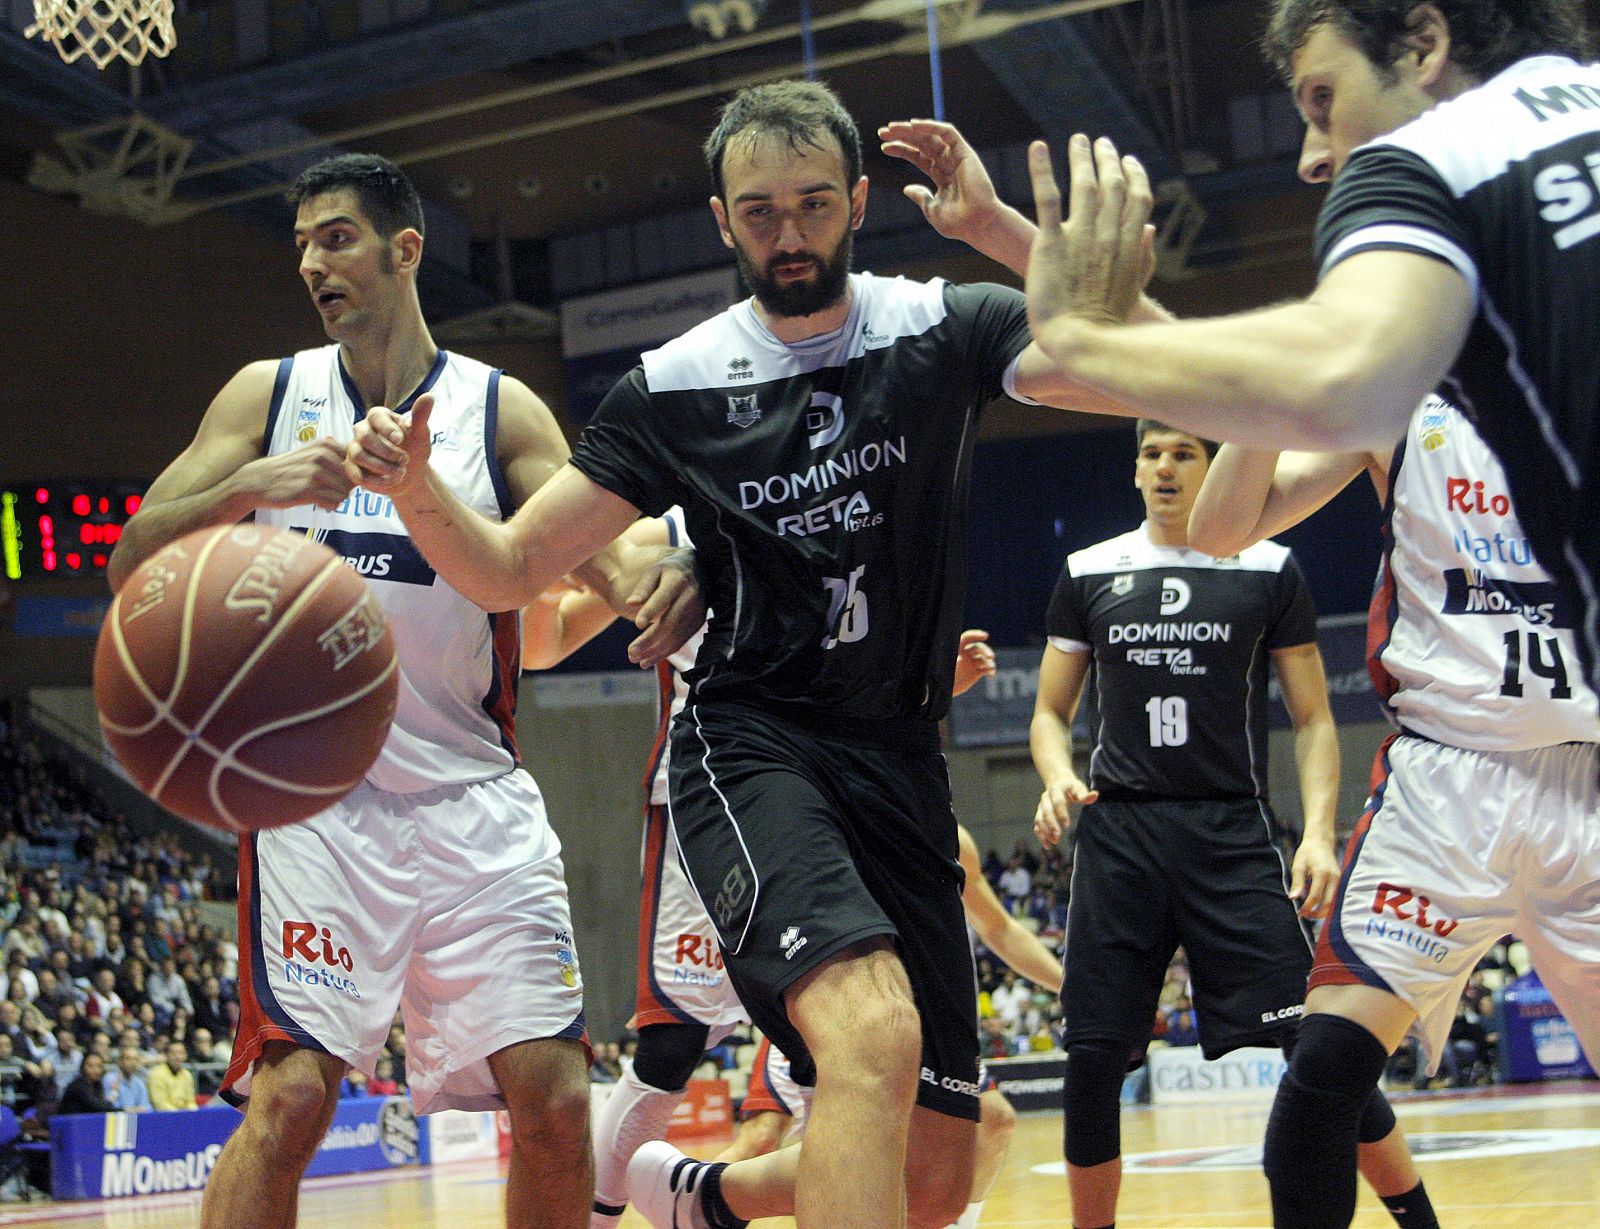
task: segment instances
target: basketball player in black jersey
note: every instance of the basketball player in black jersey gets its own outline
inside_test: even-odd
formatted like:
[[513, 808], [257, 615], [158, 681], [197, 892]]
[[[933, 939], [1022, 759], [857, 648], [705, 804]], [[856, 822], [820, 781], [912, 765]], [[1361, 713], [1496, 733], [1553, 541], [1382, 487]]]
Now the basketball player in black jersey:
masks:
[[608, 395], [566, 470], [503, 527], [465, 510], [431, 474], [425, 401], [407, 419], [374, 410], [349, 455], [364, 482], [391, 495], [424, 554], [453, 585], [494, 609], [519, 607], [643, 513], [683, 505], [713, 616], [672, 735], [671, 815], [686, 867], [716, 927], [736, 989], [756, 1022], [817, 1084], [805, 1145], [722, 1169], [639, 1153], [628, 1176], [635, 1205], [659, 1225], [730, 1226], [748, 1218], [794, 1214], [802, 1229], [947, 1225], [963, 1212], [971, 1186], [978, 1095], [974, 989], [949, 970], [967, 964], [954, 817], [935, 727], [947, 708], [965, 584], [966, 487], [979, 410], [1002, 391], [1049, 404], [1081, 404], [1081, 395], [1029, 341], [1021, 295], [1000, 286], [891, 281], [850, 272], [851, 235], [862, 223], [867, 193], [855, 123], [824, 86], [792, 82], [744, 90], [729, 103], [707, 145], [715, 220], [755, 296], [651, 354]]
[[[1057, 843], [1080, 803], [1062, 988], [1067, 1053], [1065, 1146], [1075, 1227], [1097, 1229], [1114, 1224], [1120, 1178], [1119, 1094], [1128, 1059], [1146, 1046], [1167, 966], [1180, 943], [1188, 955], [1203, 1052], [1212, 1059], [1249, 1044], [1292, 1048], [1313, 955], [1291, 897], [1313, 916], [1325, 910], [1338, 876], [1333, 837], [1340, 760], [1309, 591], [1290, 551], [1267, 540], [1227, 559], [1214, 559], [1188, 547], [1188, 521], [1215, 446], [1150, 420], [1139, 420], [1135, 480], [1147, 512], [1140, 528], [1069, 555], [1052, 598], [1030, 744], [1044, 786], [1034, 828], [1045, 845]], [[1433, 1229], [1437, 1225], [1404, 1139], [1384, 1098], [1374, 1089], [1361, 1124], [1363, 1170], [1404, 1229]], [[1267, 666], [1269, 658], [1294, 726], [1304, 827], [1286, 888], [1278, 825], [1267, 799]], [[1098, 717], [1088, 785], [1074, 771], [1068, 735], [1093, 664]]]
[[[1040, 233], [1028, 263], [1029, 314], [1041, 346], [1106, 395], [1182, 428], [1256, 448], [1388, 449], [1400, 438], [1418, 401], [1435, 389], [1464, 407], [1501, 462], [1537, 557], [1580, 611], [1579, 646], [1590, 681], [1600, 680], [1600, 519], [1590, 513], [1600, 492], [1600, 401], [1600, 197], [1590, 172], [1600, 153], [1600, 77], [1578, 0], [1275, 0], [1265, 45], [1307, 122], [1300, 176], [1333, 185], [1316, 228], [1320, 285], [1308, 299], [1241, 316], [1123, 329], [1114, 321], [1147, 280], [1140, 231], [1151, 201], [1147, 177], [1108, 141], [1074, 137], [1069, 147], [1072, 216], [1062, 225], [1060, 192], [1042, 142], [1029, 150]], [[1299, 1042], [1274, 1106], [1264, 1154], [1279, 1229], [1344, 1229], [1353, 1212], [1359, 1123], [1384, 1062], [1412, 1024], [1409, 1007], [1382, 987], [1321, 984], [1310, 993]], [[1591, 822], [1580, 839], [1599, 840]]]

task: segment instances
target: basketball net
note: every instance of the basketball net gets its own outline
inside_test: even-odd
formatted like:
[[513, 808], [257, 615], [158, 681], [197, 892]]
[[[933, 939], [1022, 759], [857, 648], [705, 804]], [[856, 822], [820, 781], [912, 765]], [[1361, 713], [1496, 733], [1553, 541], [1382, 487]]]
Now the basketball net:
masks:
[[36, 36], [54, 45], [62, 60], [69, 64], [86, 55], [100, 70], [118, 56], [136, 67], [149, 53], [163, 58], [174, 49], [173, 0], [34, 0], [35, 22], [24, 30], [24, 36]]

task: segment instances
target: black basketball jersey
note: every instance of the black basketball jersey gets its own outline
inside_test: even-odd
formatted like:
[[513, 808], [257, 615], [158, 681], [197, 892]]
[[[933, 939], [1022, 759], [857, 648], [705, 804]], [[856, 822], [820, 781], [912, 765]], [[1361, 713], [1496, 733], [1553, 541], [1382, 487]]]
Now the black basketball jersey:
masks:
[[1336, 182], [1319, 219], [1316, 250], [1323, 273], [1350, 254], [1375, 248], [1413, 249], [1450, 262], [1474, 288], [1478, 314], [1440, 395], [1463, 409], [1504, 465], [1514, 505], [1542, 565], [1564, 586], [1581, 614], [1578, 637], [1592, 683], [1600, 681], [1600, 519], [1595, 513], [1600, 473], [1596, 412], [1600, 407], [1600, 69], [1557, 55], [1523, 59], [1484, 84], [1355, 152]]
[[682, 504], [713, 614], [690, 681], [697, 699], [728, 697], [868, 723], [900, 718], [936, 720], [948, 710], [965, 584], [968, 481], [978, 410], [1001, 392], [1011, 365], [1029, 342], [1022, 294], [997, 285], [956, 286], [854, 274], [851, 312], [840, 330], [791, 345], [775, 339], [746, 300], [652, 353], [608, 394], [576, 448], [573, 463], [590, 478], [651, 515]]
[[1230, 558], [1214, 559], [1195, 550], [1154, 545], [1142, 528], [1070, 554], [1054, 591], [1046, 621], [1050, 645], [1064, 652], [1092, 652], [1099, 719], [1090, 766], [1091, 786], [1112, 796], [1181, 799], [1267, 797], [1267, 652], [1315, 641], [1316, 617], [1312, 600], [1292, 552], [1275, 542], [1263, 541]]

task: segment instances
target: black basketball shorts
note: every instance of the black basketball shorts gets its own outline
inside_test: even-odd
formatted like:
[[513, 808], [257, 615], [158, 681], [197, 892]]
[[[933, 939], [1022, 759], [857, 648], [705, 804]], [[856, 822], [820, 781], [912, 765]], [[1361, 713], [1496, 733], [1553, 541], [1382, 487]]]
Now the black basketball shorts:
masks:
[[843, 948], [876, 936], [891, 937], [907, 971], [921, 1020], [923, 1045], [918, 1102], [942, 1114], [974, 1120], [979, 1116], [975, 984], [960, 895], [962, 881], [946, 766], [936, 746], [894, 746], [857, 728], [846, 738], [742, 705], [690, 703], [671, 730], [670, 812], [686, 869], [717, 930], [731, 982], [754, 1022], [791, 1061], [798, 1082], [814, 1083], [814, 1064], [784, 1008], [784, 991]]
[[1062, 998], [1066, 1039], [1123, 1041], [1141, 1049], [1149, 1041], [1166, 970], [1177, 946], [1183, 945], [1188, 959], [1201, 1045], [1207, 1059], [1246, 1045], [1276, 1045], [1295, 1027], [1301, 1015], [1312, 949], [1286, 889], [1286, 868], [1275, 838], [1276, 825], [1266, 804], [1253, 799], [1211, 801], [1101, 801], [1080, 812], [1070, 896]]

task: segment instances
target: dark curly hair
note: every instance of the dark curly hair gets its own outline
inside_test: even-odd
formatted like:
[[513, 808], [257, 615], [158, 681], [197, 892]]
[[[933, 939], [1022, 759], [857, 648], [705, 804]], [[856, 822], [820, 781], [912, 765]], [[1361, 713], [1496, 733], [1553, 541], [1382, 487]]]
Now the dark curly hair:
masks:
[[847, 189], [853, 187], [862, 174], [861, 142], [857, 125], [832, 90], [817, 81], [784, 81], [751, 87], [740, 91], [721, 110], [718, 124], [705, 143], [704, 152], [716, 197], [725, 197], [723, 164], [729, 143], [746, 133], [780, 137], [796, 152], [804, 146], [819, 148], [823, 133], [833, 133], [844, 155]]
[[422, 205], [415, 187], [395, 164], [379, 155], [350, 153], [323, 160], [306, 169], [286, 195], [290, 207], [298, 207], [304, 200], [349, 188], [354, 191], [360, 208], [380, 235], [390, 239], [401, 230], [409, 228], [425, 235]]
[[[1590, 40], [1584, 21], [1582, 0], [1431, 0], [1448, 21], [1451, 39], [1450, 60], [1480, 79], [1488, 79], [1522, 58], [1537, 54], [1562, 54], [1584, 61], [1589, 56]], [[1402, 55], [1411, 15], [1421, 0], [1272, 0], [1263, 50], [1274, 70], [1286, 81], [1292, 79], [1291, 59], [1317, 27], [1329, 23], [1356, 46], [1387, 79], [1392, 79], [1394, 62]]]

